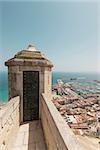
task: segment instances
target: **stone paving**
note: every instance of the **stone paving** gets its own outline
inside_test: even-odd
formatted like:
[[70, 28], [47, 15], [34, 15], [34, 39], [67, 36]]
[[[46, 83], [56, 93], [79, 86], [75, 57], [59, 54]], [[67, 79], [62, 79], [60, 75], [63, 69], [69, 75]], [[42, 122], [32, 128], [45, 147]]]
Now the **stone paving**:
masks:
[[15, 143], [14, 144], [14, 148], [13, 146], [12, 150], [47, 150], [45, 142], [43, 133], [40, 121], [39, 120], [37, 121], [29, 122], [20, 126], [18, 133], [16, 137]]

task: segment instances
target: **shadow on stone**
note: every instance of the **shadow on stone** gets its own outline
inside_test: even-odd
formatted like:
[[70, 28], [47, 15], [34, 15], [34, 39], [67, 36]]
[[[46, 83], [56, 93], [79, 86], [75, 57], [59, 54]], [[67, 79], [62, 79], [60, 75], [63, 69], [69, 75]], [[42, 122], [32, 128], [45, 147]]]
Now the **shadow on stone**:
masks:
[[46, 150], [47, 149], [46, 146], [44, 137], [42, 128], [41, 123], [39, 120], [35, 120], [37, 121], [30, 122], [29, 124], [29, 128], [28, 143], [28, 150]]

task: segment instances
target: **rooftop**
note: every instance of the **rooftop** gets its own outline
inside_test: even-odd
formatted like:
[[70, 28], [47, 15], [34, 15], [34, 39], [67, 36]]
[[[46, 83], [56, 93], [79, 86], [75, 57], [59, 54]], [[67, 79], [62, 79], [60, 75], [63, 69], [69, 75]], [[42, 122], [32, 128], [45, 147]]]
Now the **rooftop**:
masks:
[[[22, 50], [17, 53], [16, 53], [14, 57], [5, 62], [5, 65], [10, 66], [8, 65], [13, 65], [11, 66], [16, 65], [26, 65], [24, 63], [28, 62], [29, 63], [31, 64], [29, 65], [36, 65], [49, 66], [53, 67], [53, 65], [51, 61], [39, 51], [37, 50], [35, 46], [29, 45], [28, 46], [25, 50]], [[34, 62], [33, 64], [31, 63]]]

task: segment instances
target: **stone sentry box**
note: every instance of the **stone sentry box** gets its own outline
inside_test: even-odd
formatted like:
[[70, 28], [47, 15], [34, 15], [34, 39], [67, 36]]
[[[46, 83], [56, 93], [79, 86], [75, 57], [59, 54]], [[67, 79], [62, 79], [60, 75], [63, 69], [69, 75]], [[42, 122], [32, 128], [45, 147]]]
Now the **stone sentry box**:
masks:
[[[19, 52], [12, 58], [5, 62], [5, 65], [8, 66], [8, 84], [9, 96], [9, 100], [14, 97], [19, 95], [20, 97], [20, 123], [22, 123], [25, 121], [30, 121], [35, 119], [39, 119], [39, 110], [40, 96], [42, 93], [49, 94], [47, 95], [51, 94], [51, 70], [53, 66], [53, 65], [50, 60], [49, 60], [39, 51], [33, 46], [31, 45], [29, 45], [27, 49]], [[38, 104], [38, 108], [37, 106]]]

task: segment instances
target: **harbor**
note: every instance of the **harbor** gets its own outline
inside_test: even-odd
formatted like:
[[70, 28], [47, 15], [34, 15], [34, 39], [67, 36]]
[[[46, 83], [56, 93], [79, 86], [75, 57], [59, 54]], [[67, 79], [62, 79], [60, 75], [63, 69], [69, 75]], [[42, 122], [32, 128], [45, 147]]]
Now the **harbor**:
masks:
[[[92, 137], [97, 138], [97, 137], [100, 138], [100, 89], [99, 85], [95, 84], [95, 87], [91, 82], [91, 86], [90, 87], [87, 83], [82, 86], [77, 86], [81, 84], [77, 82], [68, 82], [64, 83], [60, 78], [55, 85], [53, 87], [53, 95], [54, 95], [52, 100], [54, 104], [66, 122], [76, 135], [83, 135]], [[95, 92], [94, 90], [93, 88], [95, 88]]]

